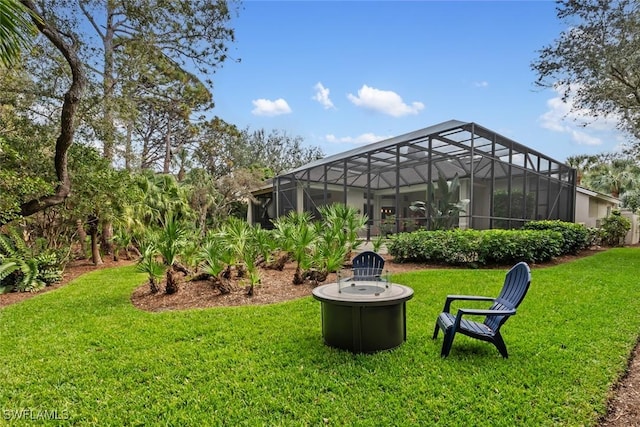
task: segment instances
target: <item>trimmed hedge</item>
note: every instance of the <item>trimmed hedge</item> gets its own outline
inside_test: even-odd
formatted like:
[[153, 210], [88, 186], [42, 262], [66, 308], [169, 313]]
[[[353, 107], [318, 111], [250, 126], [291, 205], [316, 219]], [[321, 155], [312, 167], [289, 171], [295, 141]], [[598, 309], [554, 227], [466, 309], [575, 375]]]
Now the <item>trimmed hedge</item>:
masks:
[[455, 265], [470, 264], [490, 265], [501, 264], [510, 264], [521, 261], [530, 263], [545, 262], [561, 254], [566, 240], [560, 232], [551, 230], [462, 230], [457, 229], [432, 231], [422, 230], [409, 233], [402, 233], [392, 236], [387, 246], [389, 252], [398, 262], [431, 262]]
[[557, 220], [542, 220], [538, 221], [532, 221], [525, 224], [523, 228], [530, 230], [550, 230], [560, 232], [564, 238], [564, 242], [562, 250], [562, 254], [575, 254], [588, 246], [591, 239], [589, 229], [583, 225], [574, 223]]

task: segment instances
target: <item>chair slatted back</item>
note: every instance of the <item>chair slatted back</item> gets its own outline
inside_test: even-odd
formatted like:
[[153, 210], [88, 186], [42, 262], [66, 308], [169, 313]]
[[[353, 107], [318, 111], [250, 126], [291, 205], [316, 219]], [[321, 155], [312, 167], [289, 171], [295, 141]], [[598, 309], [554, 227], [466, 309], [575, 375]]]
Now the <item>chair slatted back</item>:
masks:
[[377, 280], [381, 277], [384, 267], [385, 260], [378, 254], [372, 251], [366, 251], [357, 255], [353, 260], [353, 280]]
[[[519, 262], [508, 271], [506, 275], [504, 284], [502, 290], [490, 309], [503, 310], [516, 309], [520, 304], [524, 298], [529, 288], [531, 281], [531, 275], [529, 266], [524, 262]], [[507, 318], [504, 316], [487, 316], [483, 323], [496, 332]]]

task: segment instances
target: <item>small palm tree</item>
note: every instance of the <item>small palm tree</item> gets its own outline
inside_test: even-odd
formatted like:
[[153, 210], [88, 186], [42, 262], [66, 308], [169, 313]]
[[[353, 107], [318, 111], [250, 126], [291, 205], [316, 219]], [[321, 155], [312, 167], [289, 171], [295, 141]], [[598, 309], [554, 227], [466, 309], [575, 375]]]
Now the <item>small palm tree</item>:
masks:
[[175, 265], [178, 260], [178, 257], [187, 237], [187, 230], [176, 218], [170, 211], [165, 217], [163, 223], [163, 227], [158, 237], [157, 246], [157, 250], [163, 258], [165, 265], [169, 267], [166, 272], [166, 294], [172, 294], [178, 291], [178, 283], [175, 274]]
[[293, 259], [296, 263], [296, 269], [293, 279], [293, 283], [297, 285], [304, 283], [304, 272], [308, 269], [311, 263], [310, 255], [317, 235], [316, 230], [311, 222], [311, 215], [307, 212], [299, 213], [292, 211], [285, 216], [279, 218], [274, 223], [276, 232], [275, 233], [280, 248], [290, 254]]
[[227, 265], [225, 261], [229, 259], [228, 250], [223, 244], [221, 240], [216, 235], [212, 234], [205, 239], [202, 250], [200, 253], [201, 263], [201, 267], [207, 278], [211, 280], [214, 288], [218, 289], [223, 295], [231, 292], [231, 286], [225, 280], [222, 275]]
[[165, 266], [156, 260], [156, 248], [151, 244], [144, 248], [142, 255], [138, 262], [136, 267], [137, 271], [148, 274], [150, 291], [153, 295], [159, 291], [159, 283], [164, 273], [165, 275]]
[[245, 252], [249, 249], [249, 241], [251, 237], [251, 226], [245, 221], [235, 217], [229, 217], [223, 226], [220, 231], [220, 235], [232, 258], [230, 264], [235, 264], [237, 271], [237, 277], [243, 277], [245, 273], [245, 266], [243, 261]]
[[365, 227], [368, 220], [367, 215], [360, 215], [354, 207], [339, 203], [323, 206], [319, 210], [323, 218], [323, 222], [326, 230], [329, 230], [333, 237], [339, 239], [346, 247], [348, 255], [361, 244], [358, 233]]

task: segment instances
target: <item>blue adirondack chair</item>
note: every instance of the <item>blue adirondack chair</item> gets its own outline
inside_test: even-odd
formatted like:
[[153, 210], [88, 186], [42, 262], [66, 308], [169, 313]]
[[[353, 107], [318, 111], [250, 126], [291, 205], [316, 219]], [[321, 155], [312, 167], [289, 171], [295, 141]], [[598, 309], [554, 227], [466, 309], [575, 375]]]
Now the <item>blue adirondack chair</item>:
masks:
[[383, 272], [385, 260], [380, 255], [372, 251], [364, 251], [353, 258], [353, 276], [352, 280], [358, 281], [365, 280], [371, 280], [375, 281], [382, 280], [381, 277]]
[[[442, 357], [448, 356], [456, 333], [460, 333], [470, 337], [489, 342], [495, 345], [504, 358], [508, 357], [507, 349], [500, 331], [501, 327], [509, 317], [516, 314], [516, 309], [524, 298], [529, 288], [531, 280], [531, 275], [529, 267], [526, 263], [520, 262], [514, 266], [507, 272], [502, 290], [497, 298], [480, 296], [452, 295], [447, 296], [443, 311], [438, 317], [432, 339], [436, 339], [440, 328], [445, 334], [441, 352]], [[459, 308], [455, 316], [450, 313], [451, 303], [456, 300], [477, 301], [492, 301], [493, 303], [489, 309], [471, 309]], [[486, 316], [483, 323], [481, 323], [463, 318], [471, 315], [482, 315]]]

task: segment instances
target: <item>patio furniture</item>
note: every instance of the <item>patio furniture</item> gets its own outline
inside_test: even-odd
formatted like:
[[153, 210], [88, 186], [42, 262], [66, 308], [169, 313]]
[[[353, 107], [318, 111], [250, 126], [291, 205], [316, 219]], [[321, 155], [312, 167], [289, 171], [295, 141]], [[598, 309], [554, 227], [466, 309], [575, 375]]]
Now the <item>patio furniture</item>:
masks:
[[363, 281], [365, 280], [370, 281], [381, 280], [383, 270], [385, 261], [380, 255], [372, 251], [365, 251], [354, 257], [352, 271], [353, 269], [353, 276], [352, 280], [357, 281]]
[[[445, 333], [441, 353], [442, 358], [448, 356], [456, 333], [460, 333], [474, 338], [494, 344], [504, 358], [508, 357], [507, 349], [500, 331], [501, 327], [509, 317], [516, 314], [516, 309], [520, 304], [528, 291], [531, 280], [530, 267], [523, 261], [514, 266], [507, 272], [502, 290], [497, 298], [480, 296], [452, 295], [447, 296], [443, 311], [438, 317], [434, 330], [433, 339], [436, 339], [440, 328]], [[451, 303], [456, 300], [477, 301], [492, 301], [493, 303], [489, 309], [473, 309], [459, 308], [455, 316], [450, 313]], [[472, 315], [482, 315], [486, 316], [482, 324], [465, 318]]]
[[318, 286], [312, 290], [313, 297], [321, 302], [322, 335], [326, 345], [336, 348], [350, 351], [354, 353], [369, 353], [396, 348], [406, 340], [406, 302], [413, 297], [413, 290], [409, 287], [376, 279], [371, 281], [349, 281], [342, 287], [340, 282]]

